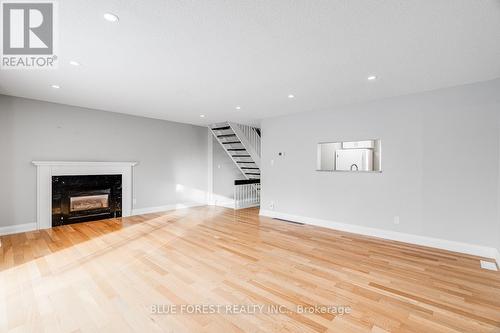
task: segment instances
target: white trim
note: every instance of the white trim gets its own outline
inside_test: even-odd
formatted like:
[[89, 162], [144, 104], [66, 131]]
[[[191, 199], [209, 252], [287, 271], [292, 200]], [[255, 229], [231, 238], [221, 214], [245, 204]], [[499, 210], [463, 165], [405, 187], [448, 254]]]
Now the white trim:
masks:
[[0, 227], [0, 236], [5, 235], [14, 234], [24, 232], [32, 231], [37, 229], [37, 224], [38, 223], [34, 222], [33, 223], [29, 223], [17, 225], [15, 225]]
[[32, 161], [32, 165], [33, 164], [37, 166], [72, 166], [83, 167], [96, 166], [103, 167], [103, 166], [110, 167], [108, 166], [117, 167], [132, 167], [138, 165], [138, 162], [106, 162], [84, 161]]
[[486, 261], [484, 260], [480, 260], [480, 267], [483, 269], [494, 271], [498, 271], [498, 268], [495, 262]]
[[497, 265], [500, 270], [500, 250], [496, 249], [495, 248], [496, 252], [495, 259], [496, 259]]
[[52, 176], [75, 175], [98, 175], [113, 174], [122, 175], [122, 216], [126, 217], [131, 215], [133, 205], [132, 192], [133, 177], [132, 168], [138, 164], [138, 162], [96, 162], [74, 161], [35, 161], [31, 162], [37, 167], [37, 229], [46, 229], [52, 227]]
[[190, 202], [192, 203], [182, 203], [160, 206], [135, 209], [132, 210], [132, 216], [145, 214], [162, 212], [180, 209], [187, 208], [203, 206], [206, 206], [206, 203], [196, 203]]
[[325, 220], [301, 216], [261, 209], [260, 216], [283, 219], [306, 224], [329, 228], [351, 233], [391, 240], [424, 246], [456, 252], [488, 258], [495, 258], [500, 267], [500, 255], [497, 249], [483, 246], [453, 241], [429, 237], [410, 234], [393, 231], [348, 224]]
[[233, 209], [235, 209], [235, 200], [233, 199], [228, 199], [226, 200], [215, 200], [213, 204], [213, 206], [222, 207]]
[[207, 127], [207, 202], [209, 205], [213, 205], [214, 198], [213, 187], [214, 182], [213, 163], [213, 136], [212, 132], [209, 127], [208, 129]]
[[[204, 203], [185, 203], [181, 204], [175, 204], [163, 206], [145, 208], [137, 209], [132, 210], [131, 216], [144, 214], [161, 212], [180, 209], [187, 208], [202, 206], [207, 205]], [[0, 236], [13, 234], [32, 231], [37, 230], [37, 222], [15, 225], [0, 227]]]

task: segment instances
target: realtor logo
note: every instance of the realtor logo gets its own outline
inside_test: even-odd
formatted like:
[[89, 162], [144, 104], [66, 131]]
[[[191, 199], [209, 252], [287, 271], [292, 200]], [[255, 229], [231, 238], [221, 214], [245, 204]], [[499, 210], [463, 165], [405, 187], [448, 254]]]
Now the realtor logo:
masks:
[[33, 2], [17, 1], [2, 1], [2, 57], [1, 61], [2, 69], [11, 69], [20, 68], [25, 69], [38, 68], [55, 68], [55, 63], [57, 59], [54, 53], [55, 40], [54, 13], [54, 2]]

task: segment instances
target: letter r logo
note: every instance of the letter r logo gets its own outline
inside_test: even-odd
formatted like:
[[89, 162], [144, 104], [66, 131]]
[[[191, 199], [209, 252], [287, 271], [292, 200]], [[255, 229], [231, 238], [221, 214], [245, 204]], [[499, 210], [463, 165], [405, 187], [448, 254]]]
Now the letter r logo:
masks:
[[3, 20], [3, 54], [26, 54], [31, 55], [52, 54], [53, 50], [53, 3], [34, 3], [12, 2], [5, 2], [2, 4]]

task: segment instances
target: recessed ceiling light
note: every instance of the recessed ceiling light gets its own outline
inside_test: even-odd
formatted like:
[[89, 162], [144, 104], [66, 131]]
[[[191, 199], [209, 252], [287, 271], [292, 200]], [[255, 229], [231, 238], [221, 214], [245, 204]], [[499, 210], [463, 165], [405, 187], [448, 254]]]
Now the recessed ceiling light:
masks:
[[202, 114], [201, 116], [200, 114], [200, 118], [205, 118], [205, 115]]
[[292, 94], [289, 94], [288, 97], [290, 99], [292, 99], [296, 97]]
[[75, 66], [80, 66], [80, 63], [76, 61], [73, 61], [73, 60], [69, 62], [70, 65]]
[[369, 76], [367, 79], [371, 81], [378, 79], [377, 78], [377, 76], [371, 75], [373, 76]]
[[117, 15], [110, 13], [105, 13], [104, 15], [104, 19], [110, 22], [117, 22], [119, 21], [119, 17]]
[[240, 110], [241, 108], [241, 106], [236, 106], [236, 108], [235, 106], [236, 110]]
[[54, 85], [56, 84], [50, 86], [55, 89], [60, 89], [60, 86], [58, 85]]

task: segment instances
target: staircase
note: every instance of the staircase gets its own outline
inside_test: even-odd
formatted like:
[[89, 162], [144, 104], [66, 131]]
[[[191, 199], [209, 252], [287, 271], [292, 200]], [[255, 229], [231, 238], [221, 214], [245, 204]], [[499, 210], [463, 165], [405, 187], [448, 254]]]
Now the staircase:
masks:
[[247, 181], [235, 181], [234, 208], [238, 209], [256, 206], [260, 206], [260, 186], [261, 144], [260, 130], [250, 126], [228, 122], [209, 125], [209, 129], [238, 168]]
[[261, 141], [260, 134], [256, 128], [250, 126], [228, 122], [227, 122], [210, 125], [209, 127], [214, 136], [221, 145], [232, 160], [239, 169], [246, 179], [260, 179], [260, 167]]

